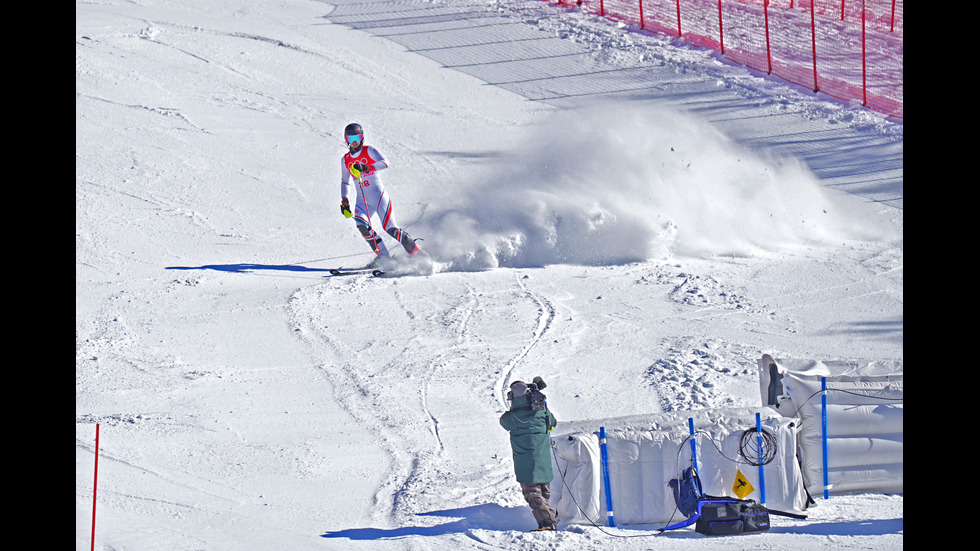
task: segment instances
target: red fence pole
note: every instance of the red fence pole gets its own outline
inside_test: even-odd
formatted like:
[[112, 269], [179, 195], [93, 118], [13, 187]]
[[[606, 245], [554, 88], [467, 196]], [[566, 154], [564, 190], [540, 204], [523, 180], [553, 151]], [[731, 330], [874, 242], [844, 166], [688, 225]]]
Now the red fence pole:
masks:
[[682, 37], [681, 23], [681, 19], [680, 0], [676, 0], [677, 23], [677, 27], [678, 37]]
[[96, 424], [95, 455], [95, 472], [93, 486], [93, 498], [92, 521], [92, 526], [91, 549], [94, 551], [95, 543], [96, 508], [96, 494], [97, 488], [98, 468], [99, 446], [99, 424]]
[[639, 0], [639, 14], [641, 26], [641, 31], [644, 27], [644, 19], [643, 8], [643, 4], [642, 0]]
[[718, 0], [718, 6], [719, 28], [719, 41], [722, 55], [725, 53], [724, 40], [724, 36], [722, 18], [722, 0]]
[[813, 59], [813, 77], [814, 93], [819, 91], [817, 76], [816, 40], [815, 31], [815, 7], [814, 9], [815, 0], [810, 0], [811, 22], [812, 51]]
[[769, 26], [768, 13], [768, 9], [770, 0], [764, 0], [764, 16], [765, 26], [766, 48], [767, 59], [768, 69], [767, 74], [772, 74], [772, 64], [770, 42]]
[[862, 94], [863, 98], [862, 105], [867, 106], [867, 96], [866, 73], [866, 44], [865, 13], [866, 1], [862, 0], [862, 10], [861, 15], [862, 31], [861, 35], [862, 53]]

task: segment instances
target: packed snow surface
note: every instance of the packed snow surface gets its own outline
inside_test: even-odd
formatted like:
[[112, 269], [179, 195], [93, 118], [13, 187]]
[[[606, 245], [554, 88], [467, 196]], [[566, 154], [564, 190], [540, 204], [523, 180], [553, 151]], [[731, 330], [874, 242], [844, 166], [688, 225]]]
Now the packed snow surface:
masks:
[[[764, 352], [780, 357], [869, 361], [903, 359], [903, 124], [734, 65], [714, 53], [595, 16], [533, 0], [215, 1], [76, 1], [76, 550], [91, 545], [96, 424], [100, 428], [95, 547], [114, 550], [481, 549], [578, 550], [784, 548], [896, 549], [904, 546], [902, 495], [819, 496], [806, 521], [775, 517], [767, 534], [711, 539], [685, 529], [654, 536], [654, 526], [574, 527], [557, 533], [527, 533], [535, 524], [515, 482], [507, 435], [498, 424], [509, 382], [542, 375], [558, 423], [647, 413], [761, 405], [755, 362]], [[384, 174], [399, 225], [421, 240], [426, 257], [400, 263], [397, 277], [330, 276], [328, 268], [362, 266], [373, 256], [338, 206], [343, 127], [356, 120], [393, 165]]]

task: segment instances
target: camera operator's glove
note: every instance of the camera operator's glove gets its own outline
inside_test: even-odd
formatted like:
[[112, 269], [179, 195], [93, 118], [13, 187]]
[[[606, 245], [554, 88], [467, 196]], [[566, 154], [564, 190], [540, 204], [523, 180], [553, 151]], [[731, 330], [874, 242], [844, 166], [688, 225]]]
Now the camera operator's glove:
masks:
[[343, 215], [347, 218], [351, 218], [352, 214], [350, 208], [349, 201], [345, 196], [341, 202], [340, 208]]

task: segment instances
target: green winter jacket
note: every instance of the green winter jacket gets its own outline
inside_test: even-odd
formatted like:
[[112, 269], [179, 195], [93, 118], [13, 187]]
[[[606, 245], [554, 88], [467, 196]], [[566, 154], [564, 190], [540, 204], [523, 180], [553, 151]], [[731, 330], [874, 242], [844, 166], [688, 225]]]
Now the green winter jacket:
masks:
[[511, 409], [500, 417], [500, 425], [510, 432], [510, 438], [517, 481], [522, 484], [541, 484], [550, 483], [553, 478], [552, 464], [550, 452], [550, 440], [549, 429], [557, 426], [557, 420], [547, 408], [539, 411], [532, 410], [526, 396], [516, 396], [512, 402]]

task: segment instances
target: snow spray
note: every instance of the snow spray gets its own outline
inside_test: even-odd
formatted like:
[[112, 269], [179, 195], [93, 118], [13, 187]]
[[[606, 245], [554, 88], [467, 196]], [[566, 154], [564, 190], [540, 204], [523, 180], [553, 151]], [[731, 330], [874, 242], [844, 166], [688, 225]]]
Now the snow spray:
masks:
[[481, 270], [499, 266], [526, 267], [550, 264], [615, 265], [658, 258], [762, 255], [788, 247], [840, 241], [840, 236], [857, 223], [838, 220], [816, 177], [796, 159], [779, 159], [739, 145], [705, 121], [683, 111], [643, 103], [605, 104], [557, 111], [528, 129], [526, 142], [494, 159], [495, 164], [478, 182], [459, 181], [445, 203], [426, 213], [427, 252], [453, 270]]

